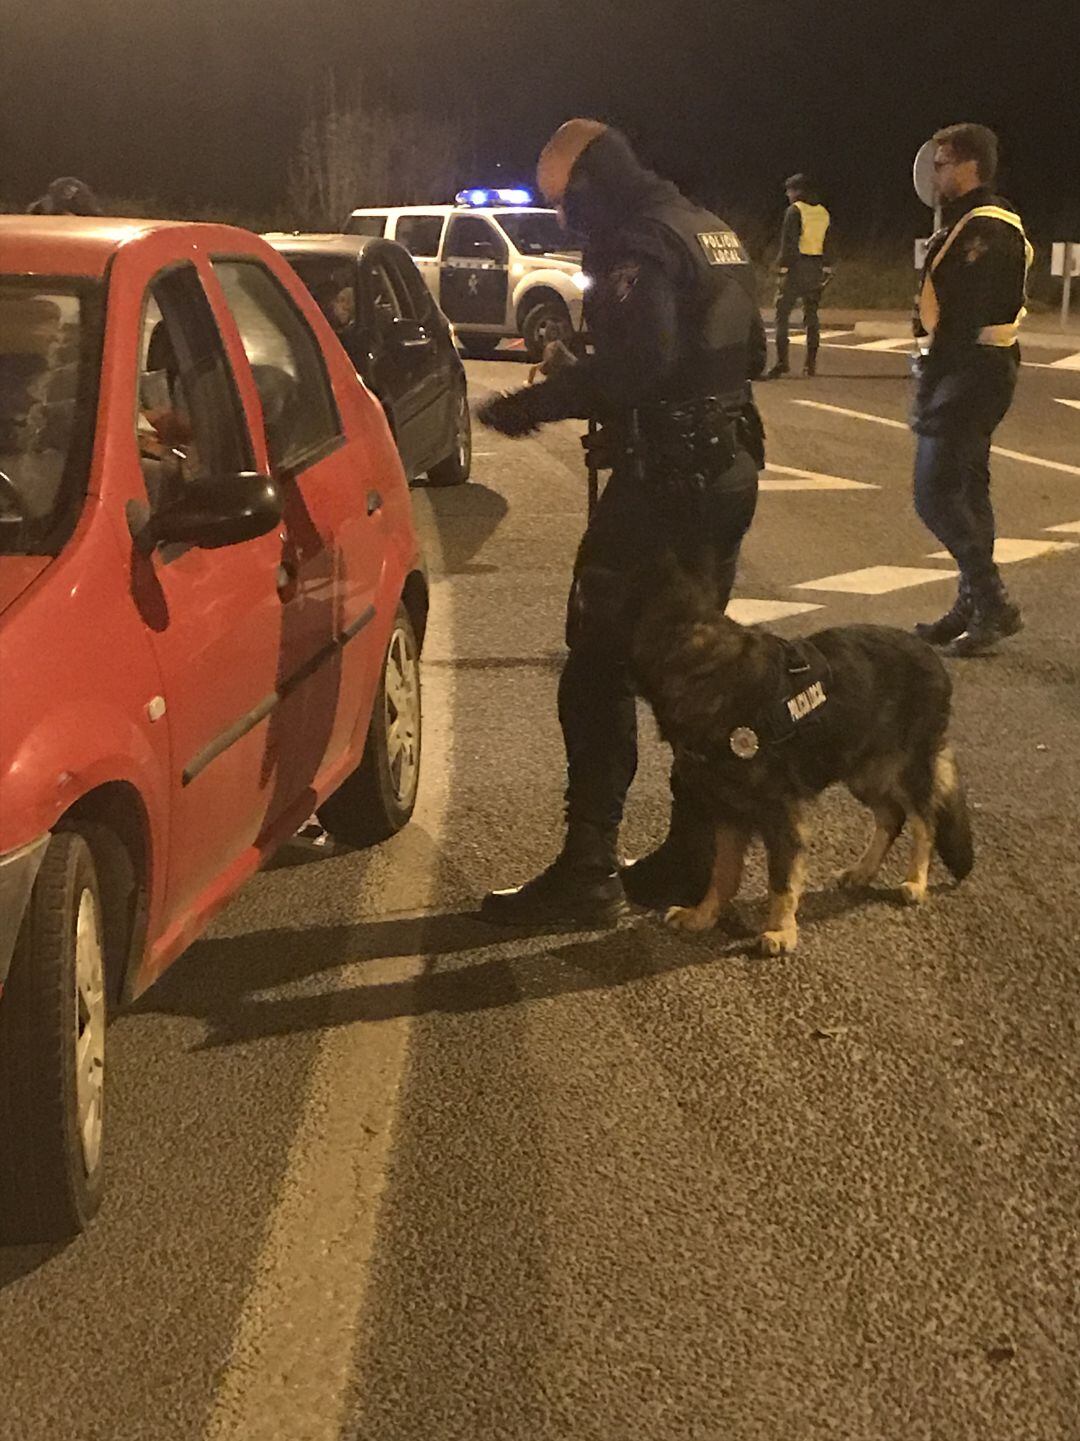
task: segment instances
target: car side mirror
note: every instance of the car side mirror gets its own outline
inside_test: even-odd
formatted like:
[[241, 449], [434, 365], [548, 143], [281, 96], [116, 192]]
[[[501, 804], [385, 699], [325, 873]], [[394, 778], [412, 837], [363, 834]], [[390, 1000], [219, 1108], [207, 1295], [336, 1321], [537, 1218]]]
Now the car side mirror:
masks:
[[282, 499], [276, 484], [269, 476], [253, 472], [241, 472], [229, 475], [198, 479], [180, 485], [169, 502], [153, 512], [136, 515], [129, 512], [129, 526], [138, 549], [146, 554], [161, 545], [184, 544], [205, 549], [216, 549], [244, 542], [265, 535], [281, 522]]

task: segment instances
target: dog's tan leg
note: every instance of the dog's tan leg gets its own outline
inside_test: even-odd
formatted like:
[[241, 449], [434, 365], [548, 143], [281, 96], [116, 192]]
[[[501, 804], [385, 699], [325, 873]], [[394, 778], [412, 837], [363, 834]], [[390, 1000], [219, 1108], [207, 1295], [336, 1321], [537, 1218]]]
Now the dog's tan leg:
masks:
[[692, 932], [700, 932], [713, 928], [722, 911], [734, 898], [739, 888], [749, 836], [742, 828], [726, 823], [717, 827], [713, 864], [708, 892], [696, 907], [673, 907], [664, 915], [665, 923], [675, 928]]
[[873, 807], [876, 822], [875, 829], [866, 850], [856, 863], [835, 873], [833, 882], [843, 888], [860, 888], [868, 885], [876, 876], [904, 823], [904, 812], [894, 805], [882, 803]]
[[929, 867], [934, 845], [934, 834], [932, 826], [922, 817], [911, 815], [909, 819], [913, 843], [908, 875], [900, 890], [900, 896], [905, 903], [914, 905], [922, 902], [926, 897]]
[[793, 805], [765, 837], [769, 886], [769, 901], [766, 926], [760, 938], [760, 948], [765, 955], [775, 956], [793, 951], [798, 942], [797, 913], [805, 878], [804, 831], [800, 809]]

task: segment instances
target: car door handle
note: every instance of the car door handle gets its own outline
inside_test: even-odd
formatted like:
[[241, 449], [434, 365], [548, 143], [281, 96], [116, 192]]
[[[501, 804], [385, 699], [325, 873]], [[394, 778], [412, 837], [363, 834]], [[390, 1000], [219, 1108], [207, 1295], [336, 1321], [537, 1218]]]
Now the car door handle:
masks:
[[381, 494], [378, 490], [372, 490], [368, 492], [366, 500], [366, 509], [369, 517], [381, 509], [383, 504], [383, 498]]

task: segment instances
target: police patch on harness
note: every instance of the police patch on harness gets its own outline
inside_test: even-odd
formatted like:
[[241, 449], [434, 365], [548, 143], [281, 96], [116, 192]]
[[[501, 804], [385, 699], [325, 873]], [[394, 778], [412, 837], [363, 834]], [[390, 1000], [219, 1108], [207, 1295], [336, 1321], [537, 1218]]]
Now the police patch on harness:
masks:
[[698, 233], [697, 238], [710, 265], [732, 265], [747, 264], [748, 261], [736, 234], [729, 230]]
[[825, 704], [827, 699], [824, 685], [821, 681], [817, 681], [801, 692], [787, 700], [786, 704], [791, 721], [797, 723]]

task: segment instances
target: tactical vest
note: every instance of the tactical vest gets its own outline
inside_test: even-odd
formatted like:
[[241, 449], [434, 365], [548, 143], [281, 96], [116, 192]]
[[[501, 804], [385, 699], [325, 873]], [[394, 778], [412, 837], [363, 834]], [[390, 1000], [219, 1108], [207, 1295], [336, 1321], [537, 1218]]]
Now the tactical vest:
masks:
[[826, 236], [830, 225], [830, 216], [828, 210], [822, 205], [800, 200], [793, 203], [800, 213], [801, 223], [799, 243], [799, 251], [801, 255], [821, 258], [823, 254]]
[[[945, 256], [970, 220], [980, 217], [996, 219], [1016, 229], [1023, 238], [1025, 254], [1024, 291], [1034, 252], [1024, 230], [1022, 220], [1016, 213], [996, 205], [975, 206], [959, 219], [925, 267], [918, 300], [919, 320], [927, 335], [920, 341], [920, 349], [928, 349], [940, 318], [940, 306], [933, 277]], [[978, 344], [995, 347], [1010, 347], [1017, 341], [1020, 325], [1028, 312], [1022, 303], [1013, 321], [984, 326], [976, 337]]]
[[749, 369], [749, 344], [757, 309], [754, 271], [737, 235], [720, 218], [685, 201], [673, 199], [648, 208], [643, 218], [659, 223], [676, 239], [692, 263], [694, 283], [680, 299], [681, 362], [666, 389], [671, 398], [682, 399], [703, 395], [735, 399], [745, 392]]

